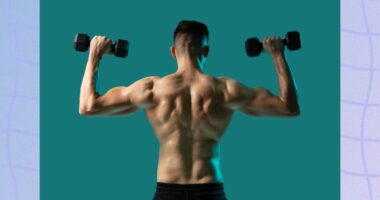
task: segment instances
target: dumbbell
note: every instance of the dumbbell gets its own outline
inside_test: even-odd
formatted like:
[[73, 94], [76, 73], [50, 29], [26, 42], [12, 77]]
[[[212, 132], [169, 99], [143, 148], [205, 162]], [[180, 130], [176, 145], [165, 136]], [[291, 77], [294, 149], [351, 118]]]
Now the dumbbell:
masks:
[[[117, 57], [121, 57], [125, 58], [128, 54], [129, 43], [127, 40], [117, 39], [115, 43], [111, 45], [111, 52]], [[86, 34], [79, 33], [75, 35], [74, 42], [74, 48], [76, 51], [80, 51], [84, 52], [87, 51], [90, 45], [90, 39], [88, 35]]]
[[[246, 52], [249, 57], [259, 56], [263, 50], [263, 44], [259, 39], [255, 37], [256, 38], [250, 38], [246, 40], [245, 45]], [[300, 33], [297, 31], [291, 31], [286, 34], [285, 39], [282, 40], [283, 44], [286, 45], [289, 50], [294, 51], [292, 50], [297, 50], [301, 48]]]

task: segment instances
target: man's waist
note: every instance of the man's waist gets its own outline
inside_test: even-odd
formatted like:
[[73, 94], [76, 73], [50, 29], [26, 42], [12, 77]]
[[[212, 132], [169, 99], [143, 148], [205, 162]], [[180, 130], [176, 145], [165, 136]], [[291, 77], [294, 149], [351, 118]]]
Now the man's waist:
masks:
[[184, 184], [171, 183], [157, 182], [157, 190], [167, 190], [174, 191], [172, 190], [181, 191], [193, 191], [198, 190], [196, 191], [205, 190], [211, 190], [216, 191], [225, 189], [224, 188], [224, 184], [221, 182], [208, 183]]

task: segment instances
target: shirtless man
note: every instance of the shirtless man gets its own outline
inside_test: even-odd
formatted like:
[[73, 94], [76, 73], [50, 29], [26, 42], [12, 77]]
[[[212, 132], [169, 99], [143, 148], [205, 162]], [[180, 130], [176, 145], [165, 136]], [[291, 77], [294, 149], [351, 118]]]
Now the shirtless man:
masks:
[[111, 40], [101, 36], [96, 36], [91, 40], [89, 56], [81, 86], [79, 111], [80, 115], [98, 116], [115, 115], [126, 115], [143, 108], [152, 126], [160, 145], [159, 159], [157, 173], [157, 188], [154, 199], [176, 199], [180, 200], [191, 199], [226, 199], [223, 189], [223, 178], [220, 166], [219, 142], [235, 111], [239, 110], [249, 115], [258, 116], [283, 116], [292, 117], [300, 114], [297, 98], [295, 85], [292, 79], [291, 72], [285, 60], [283, 45], [279, 37], [268, 37], [263, 41], [264, 50], [272, 56], [278, 77], [280, 93], [278, 96], [263, 88], [249, 88], [234, 80], [226, 77], [217, 78], [203, 73], [204, 65], [209, 51], [207, 27], [202, 23], [195, 21], [180, 21], [174, 33], [174, 43], [171, 49], [172, 56], [177, 61], [178, 67], [176, 72], [161, 78], [154, 76], [144, 78], [135, 82], [129, 86], [114, 87], [102, 95], [96, 93], [95, 79], [101, 57], [110, 50]]

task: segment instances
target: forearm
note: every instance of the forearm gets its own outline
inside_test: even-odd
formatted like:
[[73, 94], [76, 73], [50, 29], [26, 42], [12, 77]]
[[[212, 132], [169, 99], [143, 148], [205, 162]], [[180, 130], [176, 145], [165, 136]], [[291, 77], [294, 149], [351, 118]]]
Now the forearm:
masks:
[[298, 113], [299, 111], [299, 107], [297, 97], [297, 93], [295, 84], [292, 75], [291, 71], [287, 63], [283, 52], [273, 55], [273, 58], [278, 78], [279, 86], [280, 94], [279, 92], [279, 97], [284, 104], [286, 109], [290, 112], [293, 113]]
[[82, 81], [80, 92], [80, 112], [85, 112], [91, 109], [95, 102], [95, 100], [99, 95], [96, 90], [96, 81], [98, 70], [100, 60], [100, 56], [95, 55], [94, 53], [90, 53], [89, 56], [86, 66], [86, 67]]

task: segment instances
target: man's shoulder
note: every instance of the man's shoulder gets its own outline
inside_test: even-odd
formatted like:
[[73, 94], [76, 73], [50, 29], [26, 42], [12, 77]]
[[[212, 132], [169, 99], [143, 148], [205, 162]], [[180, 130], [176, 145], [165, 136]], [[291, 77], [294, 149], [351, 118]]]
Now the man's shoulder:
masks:
[[138, 80], [133, 83], [129, 86], [129, 88], [133, 88], [144, 89], [152, 88], [155, 83], [161, 78], [157, 76], [147, 76], [149, 77], [145, 77]]
[[157, 76], [148, 76], [140, 80], [151, 81], [156, 81], [161, 79], [161, 77]]
[[223, 86], [223, 87], [227, 93], [229, 93], [234, 94], [239, 92], [240, 91], [246, 90], [248, 87], [242, 83], [232, 78], [224, 76], [223, 76], [218, 77], [218, 78]]
[[217, 76], [219, 77], [215, 77], [220, 81], [225, 83], [228, 82], [235, 82], [237, 81], [229, 77], [223, 76]]
[[146, 77], [145, 77], [135, 82], [139, 84], [154, 83], [161, 79], [161, 77], [157, 76], [148, 76]]

